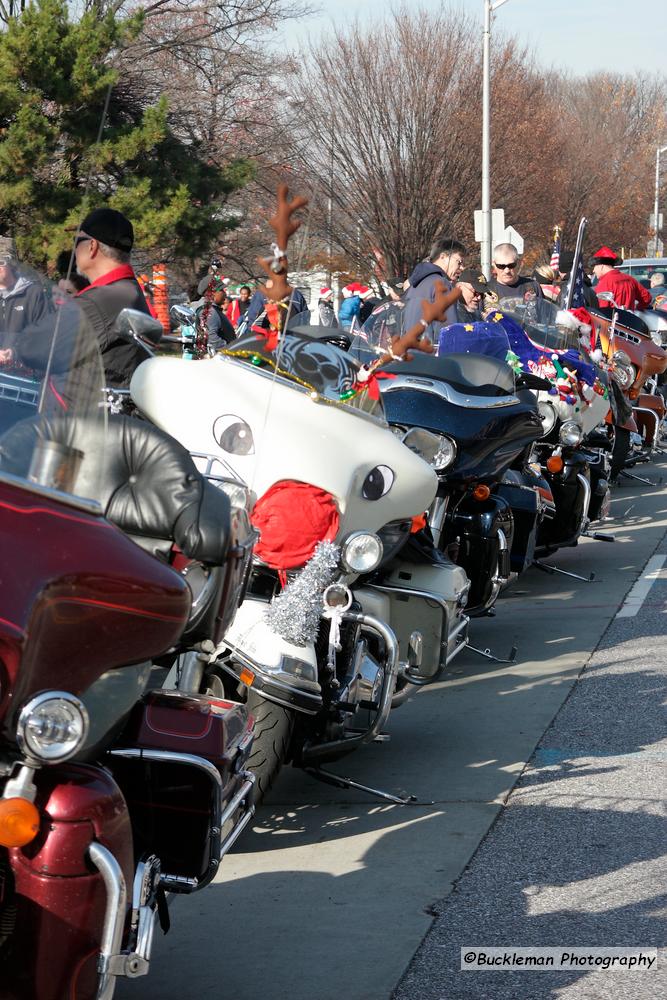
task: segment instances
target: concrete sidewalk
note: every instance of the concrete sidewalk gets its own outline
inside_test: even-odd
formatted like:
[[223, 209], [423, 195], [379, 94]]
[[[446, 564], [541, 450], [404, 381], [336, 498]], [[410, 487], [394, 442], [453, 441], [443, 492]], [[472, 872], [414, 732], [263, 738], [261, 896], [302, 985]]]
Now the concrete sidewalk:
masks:
[[[552, 1000], [622, 998], [626, 1000], [647, 1000], [667, 995], [667, 954], [663, 950], [653, 971], [559, 971], [460, 971], [460, 948], [468, 946], [563, 947], [665, 947], [667, 890], [665, 795], [667, 791], [667, 730], [664, 704], [667, 687], [667, 574], [663, 571], [652, 586], [636, 616], [613, 619], [599, 647], [547, 732], [501, 813], [448, 898], [436, 906], [437, 920], [392, 997], [396, 1000]], [[667, 554], [664, 540], [657, 553]]]
[[[443, 681], [421, 691], [390, 717], [391, 742], [371, 745], [333, 768], [369, 785], [419, 797], [417, 806], [387, 806], [360, 792], [336, 790], [290, 768], [285, 768], [253, 827], [223, 863], [218, 880], [204, 892], [174, 901], [171, 934], [158, 940], [149, 977], [119, 984], [117, 1000], [178, 1000], [203, 997], [254, 1000], [387, 1000], [432, 926], [434, 902], [446, 898], [502, 809], [516, 782], [604, 634], [611, 619], [667, 529], [667, 490], [658, 484], [653, 488], [633, 486], [617, 491], [613, 499], [615, 545], [585, 540], [579, 548], [560, 553], [554, 562], [575, 572], [596, 571], [594, 584], [530, 570], [499, 602], [497, 618], [475, 621], [472, 640], [504, 655], [514, 643], [520, 650], [515, 664], [501, 667], [463, 652]], [[434, 975], [426, 972], [404, 996], [435, 996], [458, 1000], [459, 983], [429, 994], [443, 976], [436, 959]], [[472, 929], [485, 927], [485, 911], [495, 906], [492, 883], [466, 901]], [[495, 995], [479, 979], [473, 996], [488, 1000]], [[596, 852], [587, 845], [588, 864], [594, 874]], [[533, 1000], [525, 990], [510, 995]], [[655, 481], [663, 470], [652, 466]]]

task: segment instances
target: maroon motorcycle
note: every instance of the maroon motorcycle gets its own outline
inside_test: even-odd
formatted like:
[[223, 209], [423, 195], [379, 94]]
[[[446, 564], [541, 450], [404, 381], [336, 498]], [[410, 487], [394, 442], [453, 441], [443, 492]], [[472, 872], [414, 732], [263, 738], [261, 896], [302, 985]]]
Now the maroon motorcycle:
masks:
[[218, 643], [243, 594], [254, 535], [242, 510], [232, 508], [226, 493], [203, 478], [184, 449], [169, 436], [142, 422], [108, 414], [101, 404], [104, 379], [97, 347], [73, 307], [64, 306], [35, 350], [36, 371], [0, 369], [0, 865], [0, 999], [7, 1000], [89, 1000], [113, 997], [116, 978], [146, 975], [156, 927], [169, 928], [168, 893], [193, 893], [213, 880], [221, 860], [252, 817], [253, 776], [244, 769], [253, 738], [252, 720], [244, 706], [225, 699], [155, 689], [155, 660]]

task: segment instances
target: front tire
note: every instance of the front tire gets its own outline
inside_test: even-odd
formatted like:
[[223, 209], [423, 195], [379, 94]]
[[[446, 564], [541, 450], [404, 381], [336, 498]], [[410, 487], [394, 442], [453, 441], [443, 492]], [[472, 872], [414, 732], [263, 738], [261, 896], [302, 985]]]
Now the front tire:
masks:
[[246, 706], [255, 719], [255, 735], [252, 749], [246, 765], [256, 776], [253, 799], [255, 805], [261, 804], [274, 783], [282, 765], [286, 759], [293, 732], [295, 720], [294, 712], [263, 698], [251, 688], [247, 690]]

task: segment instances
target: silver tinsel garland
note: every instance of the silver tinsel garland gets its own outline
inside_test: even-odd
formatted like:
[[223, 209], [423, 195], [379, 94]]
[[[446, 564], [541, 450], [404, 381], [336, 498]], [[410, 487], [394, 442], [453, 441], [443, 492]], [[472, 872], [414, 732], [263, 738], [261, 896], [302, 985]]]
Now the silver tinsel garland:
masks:
[[292, 580], [282, 592], [273, 599], [268, 609], [266, 619], [271, 628], [286, 641], [302, 646], [315, 641], [323, 608], [322, 597], [325, 590], [335, 579], [339, 572], [339, 547], [331, 542], [319, 542], [311, 558], [296, 578]]

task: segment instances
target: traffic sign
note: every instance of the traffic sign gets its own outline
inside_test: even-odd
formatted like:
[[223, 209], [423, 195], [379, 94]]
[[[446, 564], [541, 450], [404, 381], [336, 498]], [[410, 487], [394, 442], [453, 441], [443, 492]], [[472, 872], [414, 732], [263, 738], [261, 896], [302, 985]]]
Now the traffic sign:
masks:
[[519, 255], [523, 254], [524, 250], [524, 238], [511, 226], [509, 226], [505, 229], [503, 242], [511, 243], [516, 248]]
[[[502, 242], [505, 242], [505, 222], [503, 209], [492, 209], [491, 214], [491, 248]], [[474, 212], [474, 236], [476, 242], [482, 242], [483, 238], [483, 212], [480, 210]]]

